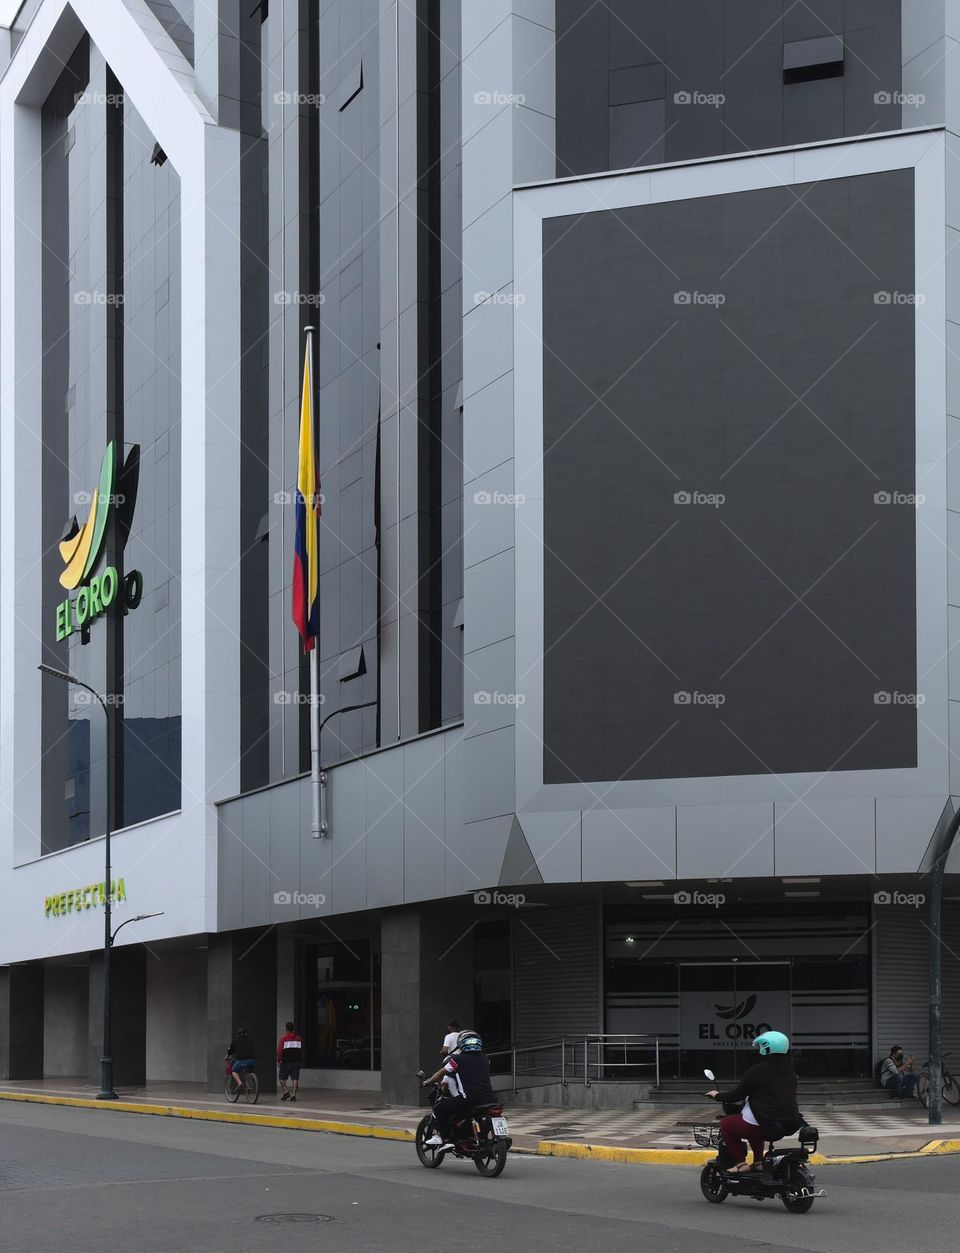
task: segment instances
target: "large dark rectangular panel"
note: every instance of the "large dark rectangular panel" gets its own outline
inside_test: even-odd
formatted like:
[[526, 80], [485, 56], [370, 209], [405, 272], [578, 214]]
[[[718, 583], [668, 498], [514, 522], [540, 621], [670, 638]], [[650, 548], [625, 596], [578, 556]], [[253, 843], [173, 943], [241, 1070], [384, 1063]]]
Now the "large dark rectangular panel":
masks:
[[549, 783], [916, 766], [916, 511], [908, 499], [915, 490], [914, 278], [913, 171], [895, 172], [553, 219], [544, 223], [544, 778]]

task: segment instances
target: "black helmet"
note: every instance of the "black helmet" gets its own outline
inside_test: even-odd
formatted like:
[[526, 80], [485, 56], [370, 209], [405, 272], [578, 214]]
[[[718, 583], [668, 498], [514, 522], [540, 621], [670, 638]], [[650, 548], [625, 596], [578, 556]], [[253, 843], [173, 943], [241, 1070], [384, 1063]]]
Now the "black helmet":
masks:
[[457, 1051], [471, 1052], [476, 1051], [482, 1051], [483, 1046], [481, 1037], [475, 1032], [471, 1030], [465, 1030], [459, 1033], [456, 1047]]

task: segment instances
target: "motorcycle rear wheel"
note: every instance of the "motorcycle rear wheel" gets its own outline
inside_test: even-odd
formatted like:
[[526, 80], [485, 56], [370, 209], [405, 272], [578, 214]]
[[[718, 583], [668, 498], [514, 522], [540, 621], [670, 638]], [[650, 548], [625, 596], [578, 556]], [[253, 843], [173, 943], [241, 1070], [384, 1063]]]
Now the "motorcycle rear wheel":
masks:
[[727, 1186], [720, 1171], [710, 1164], [705, 1164], [701, 1172], [700, 1179], [700, 1185], [703, 1196], [708, 1201], [715, 1204], [724, 1202], [729, 1194]]
[[432, 1137], [436, 1130], [435, 1118], [431, 1115], [427, 1115], [422, 1119], [417, 1128], [415, 1139], [415, 1149], [420, 1162], [426, 1169], [434, 1169], [439, 1167], [442, 1163], [444, 1156], [436, 1147], [426, 1145], [426, 1140]]
[[474, 1164], [479, 1173], [491, 1178], [498, 1177], [503, 1171], [506, 1165], [508, 1150], [506, 1145], [500, 1139], [492, 1142], [484, 1143], [474, 1156]]

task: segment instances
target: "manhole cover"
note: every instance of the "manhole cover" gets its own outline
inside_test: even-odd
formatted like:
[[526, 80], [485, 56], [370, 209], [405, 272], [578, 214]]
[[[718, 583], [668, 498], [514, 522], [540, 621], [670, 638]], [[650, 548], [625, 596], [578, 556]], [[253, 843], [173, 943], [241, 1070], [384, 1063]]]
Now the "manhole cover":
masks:
[[261, 1215], [254, 1219], [259, 1223], [272, 1224], [309, 1223], [320, 1223], [334, 1220], [333, 1216], [322, 1214], [300, 1213], [278, 1213]]

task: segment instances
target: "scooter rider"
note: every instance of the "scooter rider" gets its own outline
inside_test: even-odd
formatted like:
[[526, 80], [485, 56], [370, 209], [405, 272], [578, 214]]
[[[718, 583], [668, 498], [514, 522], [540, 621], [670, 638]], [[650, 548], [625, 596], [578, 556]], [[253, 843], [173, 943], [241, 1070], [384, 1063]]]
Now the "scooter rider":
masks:
[[753, 1166], [758, 1169], [763, 1155], [765, 1142], [778, 1139], [797, 1131], [802, 1124], [797, 1102], [797, 1079], [790, 1053], [790, 1041], [782, 1032], [770, 1030], [758, 1035], [753, 1043], [762, 1058], [749, 1068], [735, 1088], [725, 1092], [712, 1089], [705, 1094], [725, 1105], [744, 1102], [740, 1114], [728, 1114], [720, 1120], [720, 1130], [723, 1141], [734, 1163], [730, 1168], [730, 1173], [739, 1173], [748, 1169], [743, 1138], [748, 1141], [753, 1154]]
[[497, 1103], [490, 1079], [491, 1070], [489, 1060], [483, 1052], [483, 1044], [479, 1035], [470, 1029], [459, 1033], [455, 1048], [449, 1053], [440, 1069], [423, 1081], [424, 1087], [436, 1083], [447, 1074], [452, 1078], [457, 1090], [456, 1095], [446, 1095], [433, 1106], [438, 1132], [425, 1143], [432, 1147], [452, 1148], [453, 1126], [457, 1119], [465, 1117], [473, 1107]]

